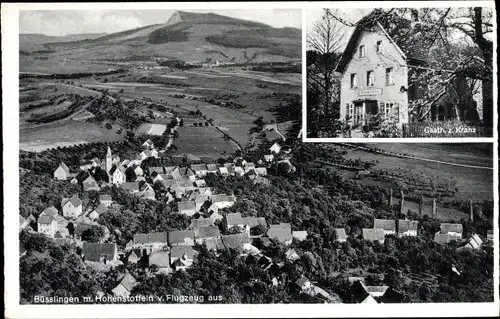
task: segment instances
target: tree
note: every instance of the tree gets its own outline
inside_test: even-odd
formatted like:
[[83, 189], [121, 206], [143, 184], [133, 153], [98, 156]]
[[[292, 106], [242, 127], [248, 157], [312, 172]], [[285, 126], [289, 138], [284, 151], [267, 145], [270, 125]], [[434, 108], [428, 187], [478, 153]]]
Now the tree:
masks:
[[308, 85], [312, 86], [317, 88], [321, 95], [321, 106], [316, 111], [316, 115], [319, 121], [321, 110], [327, 115], [337, 117], [338, 110], [332, 109], [332, 99], [338, 100], [338, 85], [335, 87], [333, 78], [336, 65], [340, 57], [339, 52], [343, 43], [344, 34], [340, 24], [333, 19], [329, 9], [324, 9], [323, 15], [319, 21], [315, 22], [312, 28], [307, 34], [307, 43], [309, 50], [314, 51], [309, 56], [307, 77]]
[[94, 243], [98, 243], [104, 235], [104, 232], [101, 226], [93, 225], [88, 229], [82, 232], [81, 239], [82, 237], [82, 241], [92, 242]]

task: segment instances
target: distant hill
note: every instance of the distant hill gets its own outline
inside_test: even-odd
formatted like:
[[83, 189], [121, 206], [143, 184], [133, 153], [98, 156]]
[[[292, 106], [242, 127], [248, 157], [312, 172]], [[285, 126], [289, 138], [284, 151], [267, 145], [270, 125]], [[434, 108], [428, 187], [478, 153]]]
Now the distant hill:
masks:
[[46, 49], [43, 44], [52, 43], [63, 42], [78, 41], [88, 39], [93, 39], [101, 37], [105, 35], [105, 33], [85, 33], [83, 34], [72, 34], [61, 36], [50, 36], [42, 34], [20, 34], [19, 39], [20, 51], [28, 52], [39, 51]]
[[20, 51], [30, 43], [36, 43], [43, 46], [49, 56], [56, 58], [65, 58], [85, 60], [125, 60], [134, 57], [168, 57], [177, 58], [187, 61], [195, 61], [208, 62], [212, 61], [245, 63], [246, 62], [273, 62], [300, 59], [301, 55], [301, 30], [293, 28], [277, 28], [261, 23], [229, 17], [212, 13], [196, 13], [177, 11], [163, 24], [157, 24], [97, 37], [84, 37], [73, 40], [37, 37], [36, 42], [25, 35], [20, 35]]

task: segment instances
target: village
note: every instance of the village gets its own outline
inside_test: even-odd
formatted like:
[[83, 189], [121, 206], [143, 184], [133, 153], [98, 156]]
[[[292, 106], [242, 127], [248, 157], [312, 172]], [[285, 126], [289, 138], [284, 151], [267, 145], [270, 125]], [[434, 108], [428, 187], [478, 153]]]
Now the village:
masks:
[[[127, 266], [143, 264], [149, 276], [185, 270], [193, 265], [201, 245], [218, 254], [225, 249], [236, 251], [241, 258], [257, 258], [262, 269], [279, 273], [285, 261], [278, 262], [267, 256], [256, 246], [265, 247], [273, 242], [285, 247], [308, 238], [308, 232], [301, 229], [293, 229], [290, 223], [269, 224], [264, 217], [246, 216], [245, 212], [227, 213], [225, 209], [233, 206], [238, 199], [232, 194], [216, 193], [206, 185], [206, 176], [215, 175], [225, 179], [230, 176], [250, 180], [254, 183], [268, 184], [267, 174], [273, 165], [283, 166], [288, 173], [294, 174], [296, 169], [291, 163], [291, 149], [285, 149], [276, 141], [257, 163], [247, 162], [242, 155], [224, 163], [203, 163], [194, 155], [188, 153], [189, 162], [174, 166], [145, 166], [147, 158], [158, 158], [166, 150], [157, 150], [150, 138], [142, 144], [142, 150], [133, 160], [123, 159], [113, 154], [109, 145], [104, 159], [95, 158], [83, 160], [78, 171], [72, 172], [65, 163], [61, 163], [53, 173], [54, 179], [81, 186], [85, 192], [96, 191], [99, 195], [97, 201], [84, 200], [76, 194], [68, 198], [61, 198], [60, 210], [53, 206], [46, 208], [37, 219], [32, 215], [27, 218], [20, 217], [20, 230], [35, 231], [53, 239], [56, 245], [73, 244], [80, 248], [82, 260], [89, 266], [98, 269], [107, 269], [121, 265]], [[161, 200], [173, 207], [176, 214], [187, 216], [191, 220], [189, 228], [166, 232], [135, 233], [125, 246], [120, 246], [110, 239], [110, 234], [118, 232], [98, 223], [99, 216], [106, 214], [107, 210], [117, 204], [108, 191], [115, 186], [142, 200], [151, 201]], [[418, 236], [419, 221], [404, 219], [374, 219], [372, 228], [362, 228], [362, 238], [366, 241], [384, 243], [386, 236]], [[485, 239], [476, 234], [463, 237], [463, 226], [459, 223], [441, 223], [439, 232], [434, 235], [434, 242], [438, 244], [461, 243], [459, 249], [481, 249], [484, 243], [490, 247], [494, 232], [489, 231]], [[367, 285], [362, 277], [350, 276], [351, 291], [359, 296], [358, 303], [383, 303], [398, 300], [398, 292], [386, 285], [376, 286]], [[302, 275], [294, 280], [300, 292], [327, 303], [343, 302]], [[139, 282], [127, 271], [111, 291], [114, 297], [126, 298], [132, 294], [132, 289]], [[81, 237], [93, 227], [101, 228], [102, 232], [98, 242], [88, 242]], [[335, 228], [335, 242], [345, 243], [349, 236], [344, 228]], [[99, 167], [107, 173], [108, 182], [98, 183], [93, 176]], [[286, 250], [286, 261], [292, 263], [301, 258], [294, 249]], [[156, 194], [154, 185], [159, 185], [166, 191], [162, 194]], [[388, 205], [392, 207], [396, 205], [391, 189]], [[434, 199], [432, 216], [436, 216], [438, 207]], [[273, 285], [278, 285], [280, 276], [274, 276]], [[400, 207], [403, 207], [405, 193], [401, 193]], [[475, 218], [471, 203], [470, 219]], [[452, 266], [454, 271], [460, 276], [459, 270]], [[26, 252], [21, 246], [21, 256]], [[174, 141], [171, 136], [169, 146]]]

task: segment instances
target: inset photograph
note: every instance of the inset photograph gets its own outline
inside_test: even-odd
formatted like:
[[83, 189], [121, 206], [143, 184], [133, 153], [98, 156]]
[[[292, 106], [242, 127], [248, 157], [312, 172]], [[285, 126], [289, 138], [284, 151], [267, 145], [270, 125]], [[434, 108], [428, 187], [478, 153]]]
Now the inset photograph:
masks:
[[307, 10], [307, 36], [306, 55], [307, 71], [306, 138], [344, 138], [430, 138], [493, 137], [493, 30], [494, 10], [487, 7], [469, 8], [394, 8], [372, 9], [317, 9]]

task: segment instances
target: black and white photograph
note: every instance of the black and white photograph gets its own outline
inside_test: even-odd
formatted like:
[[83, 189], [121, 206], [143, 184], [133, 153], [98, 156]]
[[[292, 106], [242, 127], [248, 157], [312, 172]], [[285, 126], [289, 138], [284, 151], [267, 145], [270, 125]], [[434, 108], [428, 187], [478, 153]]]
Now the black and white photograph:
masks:
[[394, 8], [365, 9], [307, 9], [307, 103], [306, 108], [307, 138], [420, 138], [493, 137], [493, 67], [494, 11], [492, 7], [478, 7]]
[[226, 3], [182, 4], [178, 3], [36, 4], [2, 5], [2, 37], [4, 165], [4, 207], [5, 288], [6, 318], [313, 317], [388, 317], [405, 310], [404, 316], [496, 316], [499, 305], [498, 165], [496, 67], [496, 23], [493, 5], [460, 2], [449, 7], [438, 1], [433, 9], [416, 2], [404, 9], [383, 3], [326, 3]]

